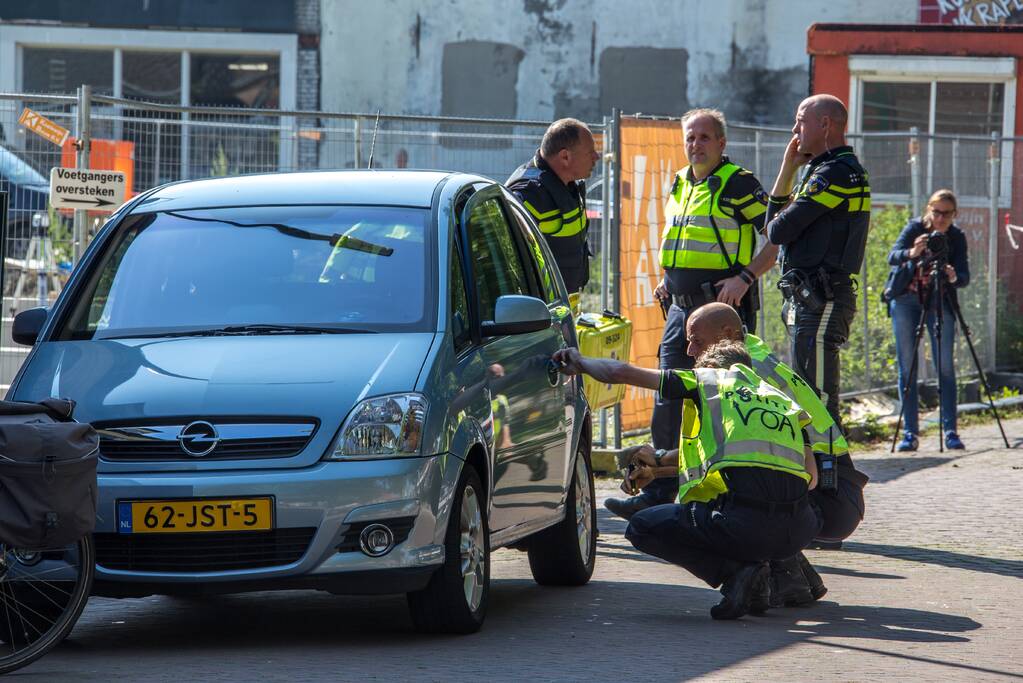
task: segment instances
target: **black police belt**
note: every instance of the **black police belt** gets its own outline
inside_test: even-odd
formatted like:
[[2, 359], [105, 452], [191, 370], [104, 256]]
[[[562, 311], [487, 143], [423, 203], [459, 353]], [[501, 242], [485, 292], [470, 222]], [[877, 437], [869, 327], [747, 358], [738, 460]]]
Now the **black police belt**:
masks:
[[777, 285], [783, 296], [788, 301], [799, 304], [805, 308], [814, 311], [822, 310], [828, 301], [835, 300], [835, 290], [852, 286], [851, 275], [840, 272], [830, 272], [822, 267], [810, 270], [795, 268], [788, 270], [779, 280]]

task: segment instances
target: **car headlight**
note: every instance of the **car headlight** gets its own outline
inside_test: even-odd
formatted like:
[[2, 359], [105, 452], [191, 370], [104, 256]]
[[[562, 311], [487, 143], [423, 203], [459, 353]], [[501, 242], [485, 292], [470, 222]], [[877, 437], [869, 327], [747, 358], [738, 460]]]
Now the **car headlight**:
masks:
[[348, 417], [328, 458], [332, 460], [418, 456], [421, 452], [423, 432], [428, 405], [424, 396], [416, 393], [388, 395], [367, 399], [358, 404]]

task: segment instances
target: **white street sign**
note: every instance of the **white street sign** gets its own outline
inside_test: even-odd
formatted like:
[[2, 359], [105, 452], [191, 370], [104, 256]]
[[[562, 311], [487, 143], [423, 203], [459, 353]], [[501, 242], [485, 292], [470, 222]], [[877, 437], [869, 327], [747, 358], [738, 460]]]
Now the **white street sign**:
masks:
[[117, 171], [82, 169], [56, 167], [51, 169], [50, 182], [50, 203], [54, 208], [75, 209], [86, 209], [91, 211], [112, 212], [124, 202], [126, 187], [125, 174]]

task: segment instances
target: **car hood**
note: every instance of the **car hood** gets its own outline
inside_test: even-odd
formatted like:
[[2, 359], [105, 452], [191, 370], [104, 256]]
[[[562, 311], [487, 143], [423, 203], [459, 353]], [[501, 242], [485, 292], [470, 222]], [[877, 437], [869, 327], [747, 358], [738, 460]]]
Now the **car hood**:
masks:
[[305, 454], [322, 446], [313, 461], [322, 455], [350, 410], [362, 397], [413, 390], [435, 334], [431, 333], [294, 335], [48, 342], [40, 343], [19, 381], [13, 399], [36, 400], [51, 396], [71, 398], [77, 402], [75, 416], [77, 420], [105, 425], [159, 423], [173, 417], [205, 419], [244, 417], [312, 418], [320, 424]]

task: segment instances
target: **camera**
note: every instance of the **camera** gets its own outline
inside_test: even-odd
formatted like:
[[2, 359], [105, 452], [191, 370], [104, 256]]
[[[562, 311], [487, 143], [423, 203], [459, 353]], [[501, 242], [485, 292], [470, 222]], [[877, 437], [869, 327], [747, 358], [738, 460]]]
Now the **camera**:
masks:
[[944, 233], [932, 232], [928, 236], [926, 245], [932, 256], [937, 259], [946, 255], [948, 251], [948, 238]]

